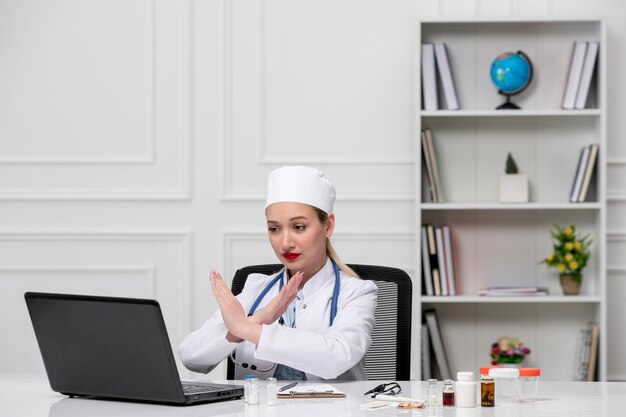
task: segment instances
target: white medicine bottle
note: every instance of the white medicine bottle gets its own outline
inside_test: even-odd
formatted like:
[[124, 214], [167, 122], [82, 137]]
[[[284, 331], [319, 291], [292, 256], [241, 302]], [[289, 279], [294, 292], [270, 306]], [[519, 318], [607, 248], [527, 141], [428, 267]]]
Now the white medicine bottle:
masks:
[[477, 384], [474, 378], [474, 372], [458, 372], [457, 377], [455, 397], [455, 407], [476, 407], [477, 401]]

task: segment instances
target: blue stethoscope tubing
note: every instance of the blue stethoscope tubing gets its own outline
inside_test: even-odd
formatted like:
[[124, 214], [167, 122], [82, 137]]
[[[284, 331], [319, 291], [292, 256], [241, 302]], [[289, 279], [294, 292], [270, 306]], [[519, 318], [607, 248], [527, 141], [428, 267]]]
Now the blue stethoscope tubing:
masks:
[[[337, 312], [337, 308], [340, 286], [340, 274], [339, 269], [335, 262], [331, 260], [333, 266], [335, 277], [335, 281], [331, 300], [330, 321], [330, 325], [332, 325]], [[253, 315], [260, 303], [274, 285], [278, 282], [279, 284], [279, 292], [284, 285], [283, 280], [285, 268], [275, 278], [270, 281], [255, 300], [248, 313], [248, 316]]]

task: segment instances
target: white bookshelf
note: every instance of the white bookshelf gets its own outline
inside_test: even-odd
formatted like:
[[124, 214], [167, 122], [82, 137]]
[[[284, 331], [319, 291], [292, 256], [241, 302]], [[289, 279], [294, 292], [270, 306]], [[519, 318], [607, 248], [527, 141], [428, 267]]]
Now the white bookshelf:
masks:
[[[452, 372], [477, 369], [490, 363], [489, 346], [501, 335], [519, 336], [532, 351], [524, 365], [542, 368], [542, 380], [569, 380], [573, 379], [578, 332], [590, 321], [596, 321], [600, 327], [598, 374], [601, 381], [606, 379], [606, 114], [606, 32], [601, 20], [542, 19], [472, 20], [421, 20], [417, 45], [426, 42], [446, 42], [460, 103], [461, 110], [421, 110], [421, 63], [418, 51], [417, 70], [416, 189], [416, 274], [414, 306], [415, 322], [413, 342], [413, 378], [421, 378], [420, 325], [424, 309], [436, 308]], [[456, 254], [457, 296], [422, 296], [421, 224], [451, 225]], [[577, 226], [577, 232], [594, 236], [591, 257], [584, 271], [583, 285], [579, 296], [562, 296], [557, 271], [538, 263], [551, 252], [550, 229], [555, 224]], [[598, 64], [586, 108], [581, 110], [562, 110], [561, 105], [573, 42], [580, 41], [600, 41]], [[491, 62], [501, 52], [522, 50], [531, 58], [535, 76], [526, 91], [510, 98], [523, 110], [494, 110], [504, 99], [490, 82], [489, 71]], [[423, 178], [420, 133], [422, 128], [430, 128], [433, 133], [445, 203], [428, 203], [423, 197], [428, 190]], [[520, 171], [529, 177], [530, 202], [526, 204], [502, 204], [498, 202], [498, 176], [504, 173], [507, 152], [512, 153]], [[586, 203], [569, 203], [569, 197], [581, 149], [592, 142], [600, 144], [596, 172]], [[548, 286], [550, 295], [541, 297], [482, 297], [475, 295], [484, 286]], [[439, 91], [440, 108], [446, 102]]]

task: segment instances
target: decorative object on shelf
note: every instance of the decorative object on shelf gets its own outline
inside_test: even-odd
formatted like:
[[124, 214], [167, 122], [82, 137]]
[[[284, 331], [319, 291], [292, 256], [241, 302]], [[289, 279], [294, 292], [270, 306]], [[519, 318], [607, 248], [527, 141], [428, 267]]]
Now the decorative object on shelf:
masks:
[[523, 174], [519, 174], [517, 166], [510, 152], [509, 153], [506, 161], [505, 174], [500, 176], [499, 183], [499, 201], [502, 203], [524, 203], [528, 202], [528, 177]]
[[498, 55], [491, 64], [490, 72], [491, 80], [498, 89], [499, 94], [506, 96], [506, 102], [495, 108], [497, 109], [522, 109], [518, 106], [510, 101], [510, 96], [518, 94], [525, 90], [531, 82], [533, 75], [533, 69], [531, 61], [526, 54], [521, 51], [515, 52], [504, 52]]
[[492, 365], [499, 365], [509, 367], [520, 367], [526, 356], [531, 353], [530, 349], [522, 343], [518, 336], [514, 338], [507, 336], [503, 336], [491, 345], [491, 350], [490, 355], [492, 359]]
[[588, 249], [592, 241], [589, 234], [579, 239], [576, 235], [576, 231], [575, 226], [571, 225], [565, 228], [555, 225], [551, 234], [553, 241], [553, 253], [541, 261], [549, 267], [554, 267], [559, 270], [560, 280], [564, 295], [579, 295], [583, 275], [582, 271], [586, 265], [590, 253]]

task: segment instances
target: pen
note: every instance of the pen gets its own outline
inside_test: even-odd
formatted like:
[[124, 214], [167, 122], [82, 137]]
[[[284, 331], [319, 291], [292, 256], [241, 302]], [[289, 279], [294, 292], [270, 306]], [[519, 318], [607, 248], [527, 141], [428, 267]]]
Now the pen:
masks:
[[278, 392], [282, 392], [295, 386], [299, 383], [297, 381], [292, 383], [291, 383], [284, 386], [280, 388], [279, 388]]

